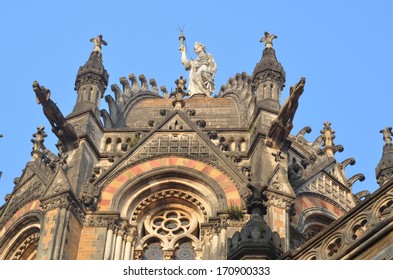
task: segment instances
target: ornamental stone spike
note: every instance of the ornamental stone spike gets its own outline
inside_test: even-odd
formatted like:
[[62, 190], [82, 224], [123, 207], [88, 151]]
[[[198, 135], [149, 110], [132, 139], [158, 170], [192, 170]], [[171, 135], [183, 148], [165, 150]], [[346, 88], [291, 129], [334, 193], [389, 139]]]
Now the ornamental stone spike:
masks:
[[43, 150], [45, 150], [45, 147], [44, 142], [47, 135], [44, 130], [45, 129], [44, 126], [40, 126], [38, 127], [37, 128], [37, 132], [32, 135], [35, 138], [31, 139], [31, 141], [33, 144], [33, 148], [31, 153], [32, 157], [31, 161], [32, 160], [33, 161], [40, 157], [42, 153]]
[[334, 155], [337, 151], [341, 153], [344, 149], [342, 145], [335, 145], [333, 141], [335, 138], [335, 132], [331, 127], [331, 123], [327, 120], [324, 124], [324, 128], [320, 131], [322, 140], [322, 146], [324, 146], [324, 151], [328, 157], [334, 157]]

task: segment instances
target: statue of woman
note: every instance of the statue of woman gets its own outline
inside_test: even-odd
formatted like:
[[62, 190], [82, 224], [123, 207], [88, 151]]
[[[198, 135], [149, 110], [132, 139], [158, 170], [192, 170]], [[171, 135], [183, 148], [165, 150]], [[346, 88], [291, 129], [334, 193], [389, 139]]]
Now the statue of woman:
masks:
[[206, 54], [206, 50], [204, 45], [200, 43], [196, 42], [194, 45], [194, 50], [197, 55], [196, 59], [191, 61], [187, 59], [185, 46], [182, 44], [179, 49], [181, 52], [181, 59], [182, 63], [185, 67], [185, 69], [190, 71], [189, 78], [189, 93], [190, 97], [196, 94], [203, 94], [209, 97], [215, 89], [214, 81], [214, 77], [217, 69], [217, 66], [212, 55], [210, 54]]

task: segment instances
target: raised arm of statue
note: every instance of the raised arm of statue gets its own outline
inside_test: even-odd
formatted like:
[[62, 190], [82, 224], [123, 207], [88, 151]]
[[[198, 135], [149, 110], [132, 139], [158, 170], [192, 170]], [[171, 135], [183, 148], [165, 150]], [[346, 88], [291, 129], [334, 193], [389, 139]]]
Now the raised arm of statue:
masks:
[[186, 70], [189, 70], [190, 69], [190, 65], [189, 61], [186, 56], [186, 47], [183, 45], [182, 44], [179, 48], [179, 49], [181, 53], [181, 61], [183, 65], [184, 65]]

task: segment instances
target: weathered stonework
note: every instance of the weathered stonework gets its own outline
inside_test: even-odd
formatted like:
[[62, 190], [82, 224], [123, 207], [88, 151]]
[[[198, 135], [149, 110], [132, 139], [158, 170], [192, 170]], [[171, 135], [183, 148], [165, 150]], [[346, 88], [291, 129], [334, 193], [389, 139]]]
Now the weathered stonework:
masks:
[[[381, 188], [371, 195], [366, 191], [352, 194], [353, 184], [365, 178], [361, 173], [348, 178], [345, 170], [356, 162], [352, 157], [338, 163], [334, 155], [344, 149], [333, 142], [336, 134], [329, 121], [321, 125], [320, 135], [311, 141], [306, 139], [312, 128], [306, 126], [295, 135], [292, 130], [294, 118], [303, 95], [308, 95], [304, 77], [289, 89], [290, 95], [285, 103], [280, 99], [287, 79], [284, 69], [277, 59], [272, 40], [278, 37], [267, 32], [261, 40], [265, 45], [261, 58], [249, 75], [241, 70], [216, 92], [213, 77], [217, 66], [201, 44], [195, 45], [201, 67], [183, 57], [183, 65], [192, 71], [189, 81], [174, 73], [175, 91], [168, 92], [169, 85], [159, 87], [155, 79], [133, 74], [119, 78], [119, 84], [110, 85], [111, 93], [105, 93], [110, 78], [104, 66], [102, 46], [108, 45], [101, 35], [90, 40], [95, 45], [86, 63], [78, 69], [75, 84], [77, 98], [72, 112], [65, 117], [53, 101], [43, 105], [51, 92], [37, 83], [33, 83], [33, 88], [54, 131], [54, 136], [39, 126], [33, 136], [31, 158], [19, 178], [15, 178], [15, 186], [0, 209], [0, 259], [81, 260], [149, 260], [262, 259], [393, 259], [393, 152], [391, 126], [381, 130], [384, 141], [382, 157], [376, 169], [376, 176]], [[46, 137], [59, 138], [57, 156], [44, 146]], [[107, 102], [108, 111], [99, 107], [102, 97]], [[180, 51], [184, 54], [184, 34], [182, 34]], [[58, 100], [58, 93], [52, 92], [52, 98]]]

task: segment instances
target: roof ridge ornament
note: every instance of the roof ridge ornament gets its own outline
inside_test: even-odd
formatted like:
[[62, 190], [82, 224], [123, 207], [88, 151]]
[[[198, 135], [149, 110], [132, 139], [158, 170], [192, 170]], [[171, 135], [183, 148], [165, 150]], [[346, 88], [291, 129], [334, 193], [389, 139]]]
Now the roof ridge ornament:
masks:
[[264, 42], [265, 44], [265, 48], [272, 48], [273, 46], [273, 40], [277, 38], [278, 37], [274, 34], [270, 34], [267, 30], [264, 34], [264, 37], [260, 39], [260, 42]]

